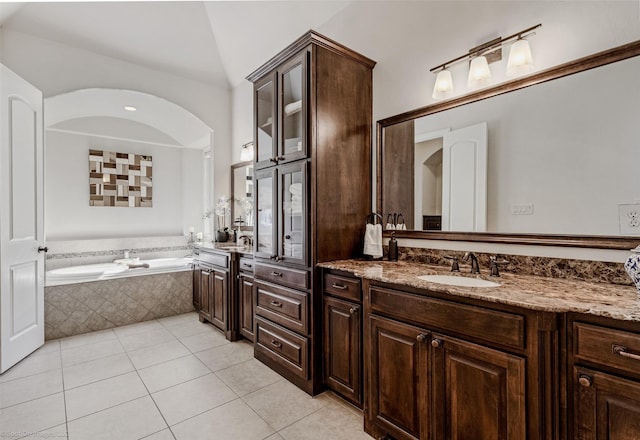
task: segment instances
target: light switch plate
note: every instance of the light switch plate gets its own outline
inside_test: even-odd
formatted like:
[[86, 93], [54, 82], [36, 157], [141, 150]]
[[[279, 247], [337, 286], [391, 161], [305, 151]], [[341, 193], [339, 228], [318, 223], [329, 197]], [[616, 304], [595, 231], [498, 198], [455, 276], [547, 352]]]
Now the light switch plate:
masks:
[[640, 236], [640, 202], [635, 204], [619, 204], [619, 217], [620, 233], [623, 235], [627, 235]]

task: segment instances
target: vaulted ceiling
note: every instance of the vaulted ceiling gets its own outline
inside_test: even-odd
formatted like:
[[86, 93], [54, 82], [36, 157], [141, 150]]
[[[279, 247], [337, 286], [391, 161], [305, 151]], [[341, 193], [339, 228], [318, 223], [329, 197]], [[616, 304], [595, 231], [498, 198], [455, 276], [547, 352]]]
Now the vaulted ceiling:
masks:
[[345, 1], [279, 1], [135, 2], [109, 2], [94, 2], [0, 3], [0, 24], [5, 28], [76, 47], [103, 55], [210, 84], [225, 87], [234, 87], [243, 81], [244, 77], [281, 49], [308, 30], [316, 28], [338, 13], [351, 2]]

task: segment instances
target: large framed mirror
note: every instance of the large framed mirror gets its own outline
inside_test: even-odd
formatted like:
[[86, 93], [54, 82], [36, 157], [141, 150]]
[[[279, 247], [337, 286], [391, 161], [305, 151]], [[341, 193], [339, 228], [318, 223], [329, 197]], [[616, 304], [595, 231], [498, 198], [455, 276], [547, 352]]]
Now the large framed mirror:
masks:
[[628, 211], [640, 206], [640, 86], [640, 40], [489, 88], [378, 121], [377, 206], [387, 225], [393, 218], [403, 218], [407, 231], [395, 231], [399, 237], [415, 238], [627, 249], [640, 244], [640, 227], [629, 227]]
[[253, 177], [253, 161], [245, 161], [231, 165], [231, 211], [232, 225], [242, 231], [252, 231], [254, 218], [253, 213], [254, 200]]

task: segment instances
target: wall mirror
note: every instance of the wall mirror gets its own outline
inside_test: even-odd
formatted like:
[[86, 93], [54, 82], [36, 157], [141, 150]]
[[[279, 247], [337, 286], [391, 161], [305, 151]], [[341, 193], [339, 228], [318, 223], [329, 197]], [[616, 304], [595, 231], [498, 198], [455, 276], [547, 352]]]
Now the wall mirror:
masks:
[[628, 206], [640, 205], [640, 125], [637, 120], [640, 113], [640, 45], [638, 41], [493, 87], [378, 121], [378, 175], [377, 206], [386, 223], [401, 213], [408, 231], [397, 232], [402, 237], [559, 245], [627, 249], [640, 243], [640, 228], [628, 227], [626, 220]]
[[253, 230], [253, 208], [254, 204], [253, 175], [253, 161], [246, 161], [231, 165], [231, 209], [232, 225], [243, 231], [249, 231]]

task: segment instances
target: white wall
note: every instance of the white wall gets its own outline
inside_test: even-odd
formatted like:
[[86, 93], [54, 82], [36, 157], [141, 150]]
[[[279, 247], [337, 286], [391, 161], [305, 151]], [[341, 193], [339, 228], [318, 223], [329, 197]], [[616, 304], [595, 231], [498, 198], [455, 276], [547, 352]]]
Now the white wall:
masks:
[[[45, 232], [48, 240], [59, 240], [124, 237], [143, 237], [167, 235], [182, 235], [185, 225], [193, 225], [198, 230], [202, 230], [198, 222], [203, 213], [190, 211], [191, 198], [196, 198], [201, 207], [202, 194], [185, 194], [186, 187], [197, 184], [188, 176], [183, 182], [183, 174], [200, 166], [201, 151], [167, 147], [161, 147], [133, 142], [59, 132], [46, 131], [45, 170]], [[88, 148], [111, 151], [153, 155], [153, 206], [149, 208], [89, 207]]]

